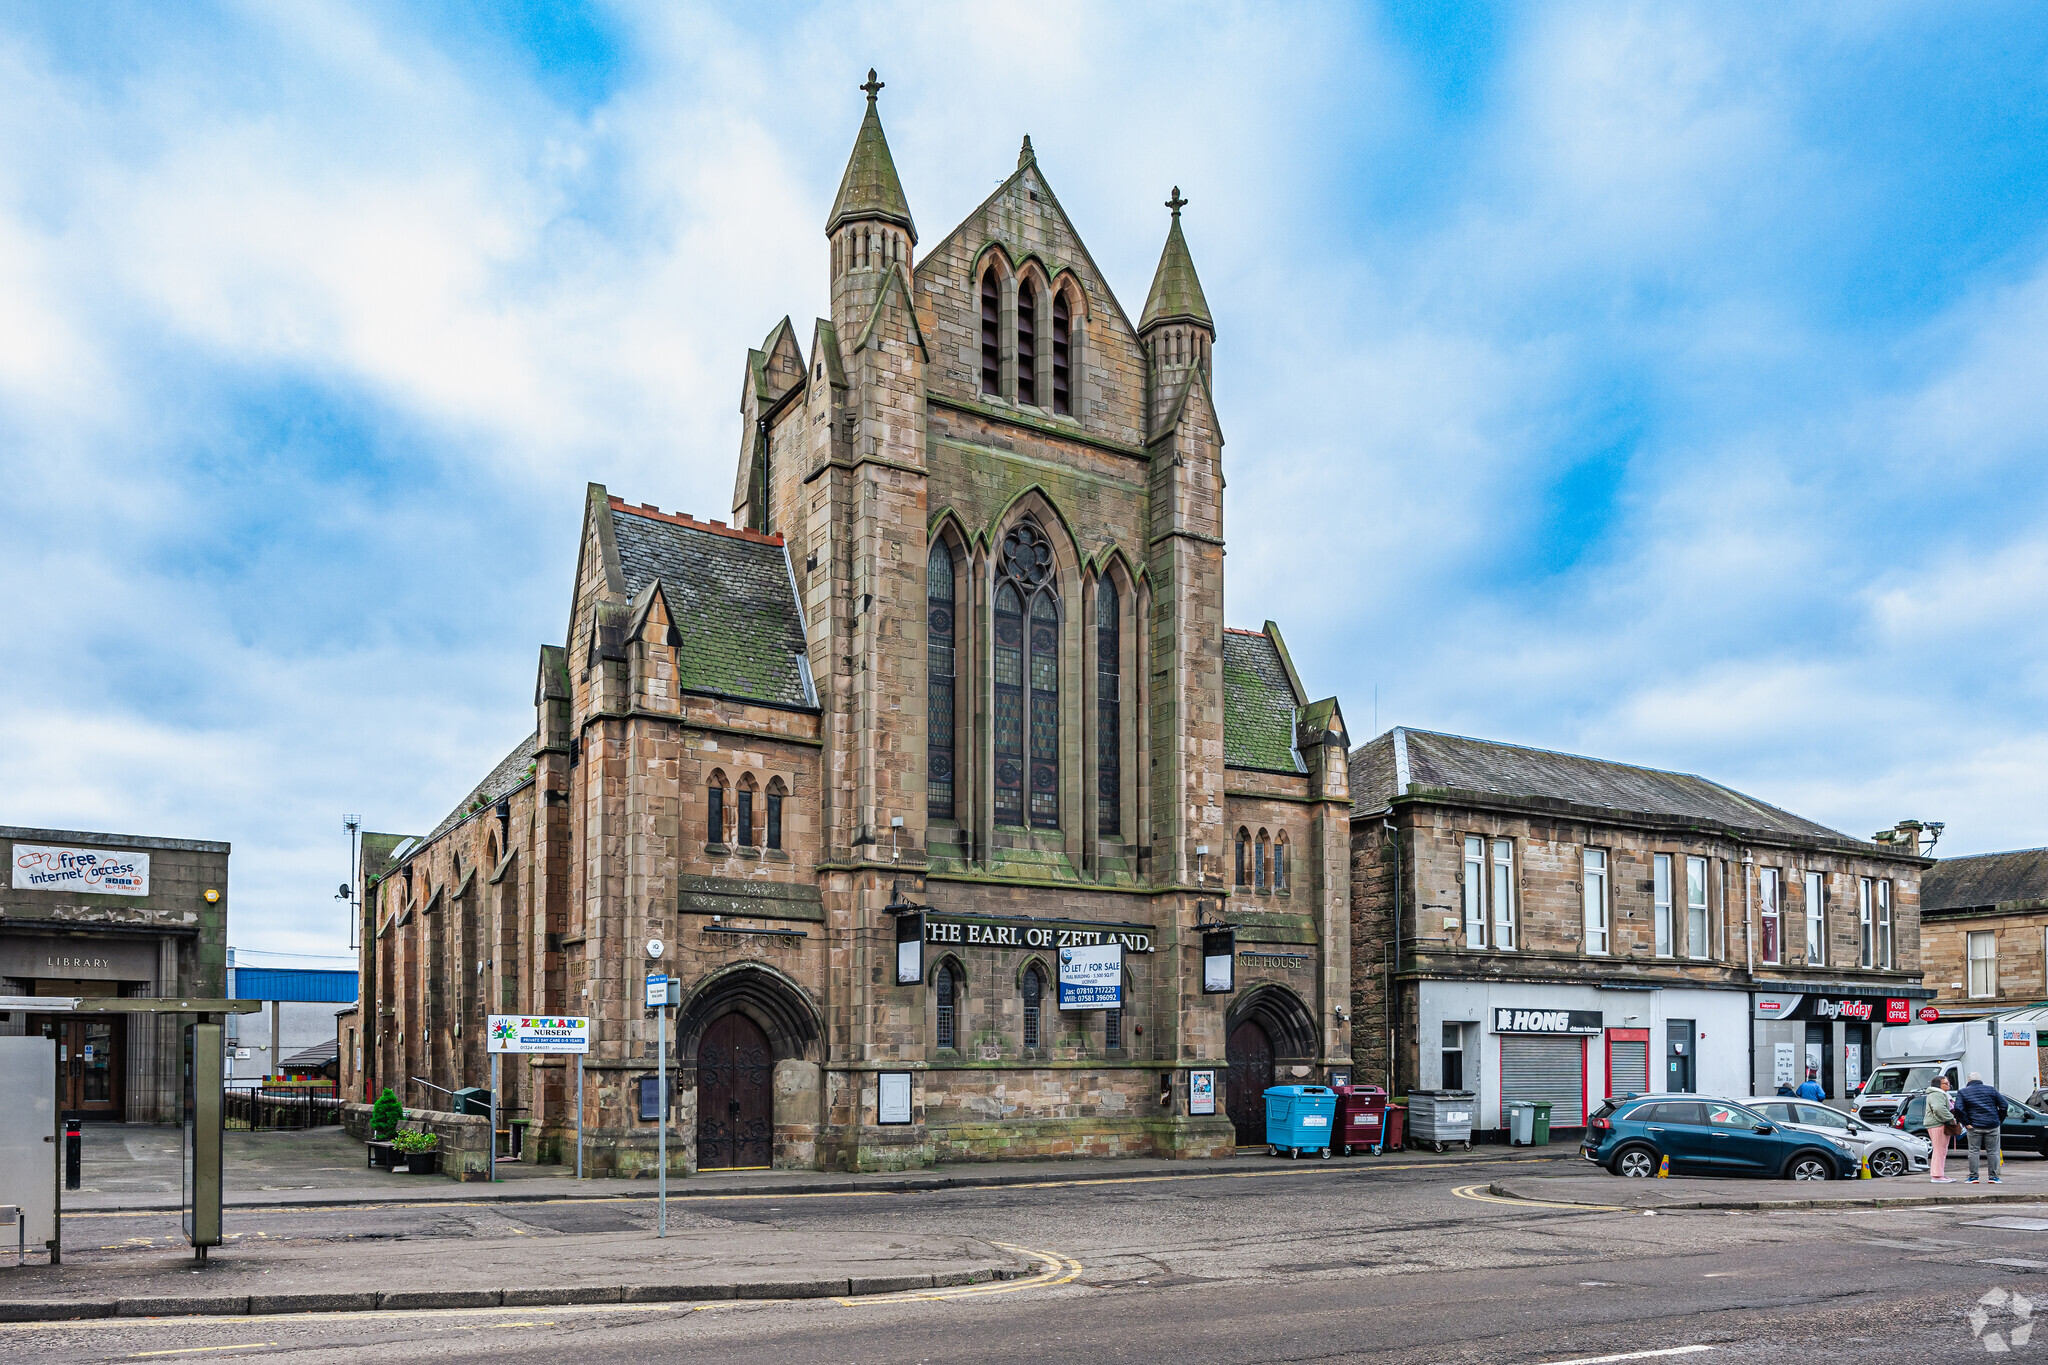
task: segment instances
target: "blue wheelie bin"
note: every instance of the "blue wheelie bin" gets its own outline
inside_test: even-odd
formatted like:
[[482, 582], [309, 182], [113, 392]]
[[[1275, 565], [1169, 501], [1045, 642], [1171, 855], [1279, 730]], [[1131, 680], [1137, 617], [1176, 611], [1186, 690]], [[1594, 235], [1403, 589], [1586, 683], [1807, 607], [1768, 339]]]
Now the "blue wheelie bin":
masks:
[[1330, 1087], [1311, 1085], [1272, 1086], [1264, 1091], [1267, 1134], [1270, 1155], [1279, 1156], [1283, 1151], [1297, 1159], [1306, 1151], [1328, 1159], [1338, 1097]]

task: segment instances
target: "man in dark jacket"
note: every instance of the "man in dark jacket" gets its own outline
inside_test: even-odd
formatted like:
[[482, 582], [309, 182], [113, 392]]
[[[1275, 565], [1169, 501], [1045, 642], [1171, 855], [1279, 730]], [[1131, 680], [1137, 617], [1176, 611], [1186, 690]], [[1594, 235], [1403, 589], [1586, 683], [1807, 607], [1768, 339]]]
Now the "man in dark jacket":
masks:
[[1953, 1102], [1954, 1115], [1967, 1129], [1969, 1164], [1968, 1183], [1978, 1183], [1979, 1148], [1988, 1149], [1986, 1167], [1990, 1183], [2002, 1183], [2000, 1133], [2005, 1111], [2003, 1095], [1983, 1081], [1980, 1073], [1972, 1072]]

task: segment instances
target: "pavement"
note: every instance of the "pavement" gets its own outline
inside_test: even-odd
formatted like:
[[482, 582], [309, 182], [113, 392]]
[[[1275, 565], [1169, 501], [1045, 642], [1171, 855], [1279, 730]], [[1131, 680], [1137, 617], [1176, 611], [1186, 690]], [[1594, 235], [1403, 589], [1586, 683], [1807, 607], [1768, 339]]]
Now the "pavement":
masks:
[[[405, 1200], [412, 1203], [655, 1198], [654, 1179], [576, 1178], [559, 1166], [500, 1162], [498, 1183], [459, 1182], [448, 1176], [399, 1174], [365, 1167], [364, 1145], [334, 1127], [295, 1133], [226, 1133], [223, 1152], [223, 1206], [228, 1209], [337, 1206]], [[1021, 1185], [1053, 1180], [1126, 1180], [1143, 1176], [1241, 1172], [1249, 1167], [1307, 1169], [1341, 1166], [1499, 1162], [1567, 1158], [1575, 1149], [1562, 1146], [1542, 1149], [1482, 1146], [1472, 1151], [1440, 1154], [1410, 1152], [1291, 1162], [1268, 1157], [1263, 1146], [1220, 1160], [1076, 1159], [1053, 1161], [965, 1163], [894, 1173], [853, 1173], [792, 1170], [724, 1171], [669, 1179], [671, 1199], [872, 1190], [900, 1192]], [[65, 1212], [174, 1211], [181, 1207], [180, 1133], [176, 1129], [104, 1125], [85, 1128], [80, 1189], [64, 1194]]]
[[1658, 1210], [1672, 1209], [1761, 1211], [1807, 1209], [1890, 1208], [1948, 1205], [2048, 1202], [2048, 1160], [2029, 1156], [2007, 1160], [2000, 1183], [1968, 1184], [1958, 1162], [1950, 1160], [1956, 1183], [1935, 1185], [1923, 1174], [1876, 1179], [1818, 1182], [1689, 1176], [1643, 1179], [1618, 1178], [1581, 1160], [1565, 1172], [1517, 1173], [1492, 1181], [1488, 1191], [1498, 1197], [1599, 1209]]

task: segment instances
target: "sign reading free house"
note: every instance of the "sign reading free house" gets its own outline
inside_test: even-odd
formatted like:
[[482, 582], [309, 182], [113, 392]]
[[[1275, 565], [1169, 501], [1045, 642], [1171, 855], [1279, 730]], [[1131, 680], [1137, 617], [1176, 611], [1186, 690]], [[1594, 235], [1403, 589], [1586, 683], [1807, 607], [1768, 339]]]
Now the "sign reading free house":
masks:
[[71, 848], [14, 844], [12, 888], [145, 896], [149, 894], [149, 855], [141, 853], [101, 849]]

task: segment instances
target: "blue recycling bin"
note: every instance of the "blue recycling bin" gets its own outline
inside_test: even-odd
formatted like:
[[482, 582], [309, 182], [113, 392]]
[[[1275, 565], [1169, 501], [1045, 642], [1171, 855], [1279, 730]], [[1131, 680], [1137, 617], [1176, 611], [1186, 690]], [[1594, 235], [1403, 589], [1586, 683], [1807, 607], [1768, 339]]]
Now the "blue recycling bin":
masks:
[[1264, 1096], [1269, 1154], [1277, 1156], [1284, 1152], [1293, 1160], [1308, 1151], [1324, 1159], [1329, 1158], [1332, 1131], [1338, 1096], [1330, 1087], [1310, 1085], [1273, 1086], [1264, 1091]]

